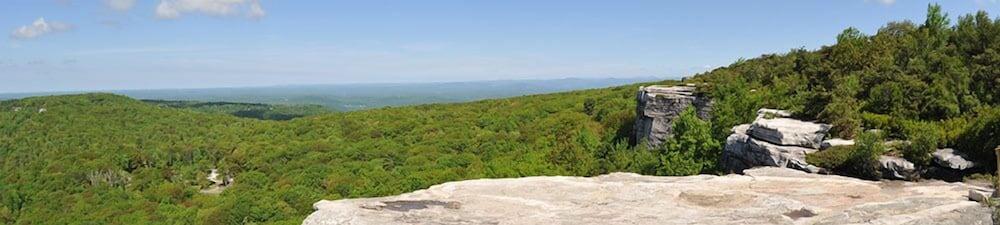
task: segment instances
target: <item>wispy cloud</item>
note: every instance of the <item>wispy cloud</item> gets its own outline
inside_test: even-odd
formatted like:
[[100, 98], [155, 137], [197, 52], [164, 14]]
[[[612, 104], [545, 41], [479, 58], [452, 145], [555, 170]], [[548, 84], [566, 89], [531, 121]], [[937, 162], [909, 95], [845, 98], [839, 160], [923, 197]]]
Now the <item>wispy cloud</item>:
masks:
[[69, 30], [73, 28], [73, 26], [69, 24], [56, 21], [47, 21], [43, 18], [39, 18], [29, 25], [25, 25], [18, 28], [13, 31], [9, 36], [13, 39], [21, 40], [32, 39], [43, 36], [48, 34], [61, 32]]
[[216, 16], [227, 16], [242, 15], [249, 18], [258, 19], [266, 16], [266, 12], [263, 8], [258, 0], [161, 0], [156, 8], [155, 13], [158, 18], [165, 19], [175, 19], [180, 17], [185, 14], [195, 13]]

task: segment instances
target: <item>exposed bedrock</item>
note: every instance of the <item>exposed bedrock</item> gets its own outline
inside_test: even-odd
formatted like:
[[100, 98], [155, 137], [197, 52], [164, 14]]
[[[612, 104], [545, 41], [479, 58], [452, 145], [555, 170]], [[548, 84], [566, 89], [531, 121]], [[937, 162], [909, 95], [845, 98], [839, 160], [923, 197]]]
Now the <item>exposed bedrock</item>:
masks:
[[307, 217], [304, 225], [427, 224], [457, 225], [462, 224], [556, 224], [588, 225], [593, 224], [752, 224], [804, 225], [865, 224], [987, 225], [992, 223], [989, 208], [968, 199], [978, 197], [983, 188], [960, 183], [931, 182], [867, 181], [842, 176], [810, 174], [785, 168], [766, 167], [746, 170], [746, 175], [665, 177], [648, 176], [626, 173], [616, 173], [594, 177], [535, 177], [504, 179], [487, 179], [452, 182], [433, 186], [427, 189], [390, 197], [321, 201], [315, 204], [316, 211]]
[[791, 168], [813, 173], [819, 172], [820, 168], [807, 164], [805, 158], [806, 154], [817, 152], [830, 128], [829, 125], [803, 121], [784, 117], [791, 116], [787, 111], [768, 109], [762, 109], [758, 111], [758, 116], [753, 123], [740, 125], [733, 128], [733, 134], [728, 137], [720, 162], [727, 171], [739, 173], [746, 169], [761, 166], [771, 166]]
[[697, 87], [689, 86], [650, 86], [640, 88], [637, 94], [637, 113], [635, 123], [635, 139], [640, 143], [645, 142], [647, 147], [654, 148], [658, 147], [668, 138], [672, 135], [673, 122], [683, 111], [689, 107], [694, 107], [701, 119], [709, 119], [712, 104], [710, 97], [695, 93]]

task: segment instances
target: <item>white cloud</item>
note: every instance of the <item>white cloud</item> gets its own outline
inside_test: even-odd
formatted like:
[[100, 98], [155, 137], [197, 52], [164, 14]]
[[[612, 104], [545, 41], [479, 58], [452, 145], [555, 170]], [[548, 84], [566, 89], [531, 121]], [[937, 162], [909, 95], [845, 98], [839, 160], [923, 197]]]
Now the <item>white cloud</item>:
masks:
[[22, 26], [16, 29], [11, 33], [10, 37], [14, 39], [19, 39], [23, 40], [36, 38], [47, 34], [60, 32], [65, 31], [72, 29], [72, 25], [55, 21], [47, 21], [43, 18], [39, 18], [29, 25]]
[[136, 1], [134, 0], [105, 0], [105, 4], [109, 7], [114, 10], [121, 11], [125, 11], [129, 10], [135, 5]]
[[250, 18], [260, 18], [265, 16], [266, 12], [260, 4], [259, 0], [161, 0], [156, 9], [155, 13], [158, 18], [167, 19], [175, 19], [187, 13], [197, 13], [215, 16], [223, 16], [244, 15]]

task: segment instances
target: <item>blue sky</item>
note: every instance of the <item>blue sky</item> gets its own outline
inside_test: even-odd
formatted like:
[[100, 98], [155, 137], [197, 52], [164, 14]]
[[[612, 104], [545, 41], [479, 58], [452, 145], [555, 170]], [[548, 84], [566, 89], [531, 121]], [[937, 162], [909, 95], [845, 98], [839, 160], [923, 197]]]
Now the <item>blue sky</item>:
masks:
[[[841, 1], [593, 1], [581, 0], [433, 1], [171, 0], [5, 0], [0, 10], [0, 32], [9, 32], [0, 42], [0, 92], [17, 92], [253, 86], [293, 84], [458, 81], [476, 80], [623, 77], [656, 76], [666, 78], [689, 75], [745, 58], [802, 47], [813, 49], [833, 43], [835, 35], [850, 25], [870, 34], [889, 21], [904, 20], [922, 21], [928, 1], [849, 0]], [[981, 10], [1000, 16], [1000, 4], [993, 0], [945, 1], [942, 8], [953, 17]]]

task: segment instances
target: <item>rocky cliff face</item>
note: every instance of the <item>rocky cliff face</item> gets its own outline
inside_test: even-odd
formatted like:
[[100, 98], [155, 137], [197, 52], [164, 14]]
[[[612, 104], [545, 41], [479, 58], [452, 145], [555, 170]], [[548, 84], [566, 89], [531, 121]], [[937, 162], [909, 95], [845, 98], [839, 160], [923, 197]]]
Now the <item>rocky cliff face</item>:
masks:
[[711, 105], [711, 101], [709, 97], [700, 95], [695, 93], [696, 88], [692, 86], [650, 86], [640, 88], [637, 94], [637, 113], [635, 125], [635, 137], [638, 142], [645, 142], [649, 148], [654, 148], [660, 146], [672, 133], [673, 121], [687, 108], [693, 106], [697, 110], [699, 118], [706, 119], [710, 118]]
[[572, 224], [576, 225], [599, 224], [786, 224], [791, 225], [818, 224], [873, 224], [984, 225], [992, 223], [989, 209], [976, 202], [970, 201], [970, 193], [980, 193], [981, 188], [960, 183], [928, 182], [874, 182], [839, 176], [810, 174], [785, 168], [770, 167], [745, 170], [746, 175], [667, 177], [643, 176], [635, 174], [619, 173], [589, 178], [577, 177], [534, 177], [510, 179], [489, 179], [452, 182], [434, 186], [428, 189], [391, 197], [321, 201], [314, 205], [317, 210], [303, 222], [308, 225], [373, 224]]

